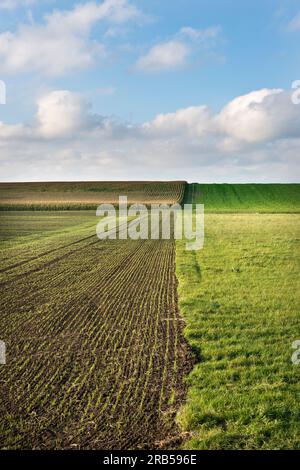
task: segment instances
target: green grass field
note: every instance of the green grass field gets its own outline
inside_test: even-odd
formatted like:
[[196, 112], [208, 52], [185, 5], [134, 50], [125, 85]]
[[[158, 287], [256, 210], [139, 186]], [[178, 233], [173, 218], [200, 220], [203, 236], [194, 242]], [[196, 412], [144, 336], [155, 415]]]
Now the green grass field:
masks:
[[204, 203], [205, 207], [205, 212], [214, 212], [218, 213], [227, 212], [248, 212], [271, 213], [294, 213], [300, 212], [300, 184], [199, 184], [195, 183], [186, 185], [184, 203]]
[[300, 391], [299, 387], [300, 367], [292, 363], [292, 342], [300, 338], [300, 296], [299, 265], [300, 217], [296, 214], [206, 214], [204, 250], [196, 252], [185, 251], [185, 242], [177, 242], [177, 275], [179, 279], [179, 291], [180, 309], [186, 321], [185, 336], [200, 360], [188, 378], [189, 390], [186, 404], [178, 414], [178, 421], [189, 436], [184, 448], [197, 449], [300, 449], [299, 408]]
[[40, 238], [44, 244], [47, 238], [50, 238], [57, 233], [61, 233], [62, 236], [76, 235], [78, 231], [82, 231], [84, 225], [89, 229], [95, 226], [95, 211], [15, 211], [0, 211], [0, 238], [2, 245], [6, 240], [11, 244], [18, 244], [24, 241], [27, 243], [31, 240], [33, 242]]

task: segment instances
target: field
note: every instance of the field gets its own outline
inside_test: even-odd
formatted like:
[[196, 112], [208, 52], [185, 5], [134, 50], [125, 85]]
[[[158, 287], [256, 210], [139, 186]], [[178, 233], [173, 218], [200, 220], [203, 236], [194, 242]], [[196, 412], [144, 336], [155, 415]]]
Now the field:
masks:
[[292, 342], [300, 338], [300, 283], [299, 279], [300, 261], [299, 243], [300, 237], [300, 215], [293, 214], [206, 214], [204, 249], [195, 253], [185, 251], [183, 242], [177, 242], [177, 273], [179, 280], [180, 309], [186, 321], [185, 336], [197, 355], [199, 361], [188, 378], [189, 388], [187, 402], [178, 415], [178, 423], [191, 435], [183, 447], [195, 449], [300, 449], [299, 408], [300, 392], [299, 386], [300, 366], [292, 363]]
[[189, 203], [204, 203], [205, 207], [205, 212], [226, 213], [245, 213], [249, 212], [268, 213], [300, 213], [300, 184], [199, 184], [195, 183], [187, 185], [185, 193], [184, 202]]
[[169, 204], [176, 202], [181, 202], [184, 194], [185, 184], [183, 181], [168, 182], [151, 182], [72, 182], [40, 183], [0, 183], [0, 210], [79, 210], [77, 209], [95, 210], [98, 205], [102, 203], [117, 203], [119, 195], [127, 195], [128, 199], [128, 203], [143, 203], [147, 205], [162, 202]]
[[[227, 449], [300, 448], [299, 423], [299, 389], [300, 367], [292, 364], [292, 342], [300, 338], [299, 251], [300, 229], [299, 185], [188, 185], [183, 182], [165, 183], [117, 183], [40, 183], [0, 185], [1, 293], [0, 339], [7, 343], [7, 365], [0, 365], [0, 448], [9, 449], [148, 449], [152, 448]], [[205, 202], [205, 247], [199, 251], [185, 251], [185, 241], [163, 240], [99, 240], [95, 235], [96, 223], [95, 208], [101, 202], [117, 203], [119, 194], [128, 196], [129, 202]]]
[[[7, 345], [7, 366], [0, 368], [1, 394], [1, 448], [136, 448], [159, 447], [179, 438], [179, 433], [174, 424], [174, 413], [184, 390], [182, 379], [190, 366], [190, 358], [182, 333], [182, 323], [177, 306], [174, 241], [123, 241], [115, 240], [99, 241], [95, 234], [95, 213], [63, 213], [54, 218], [59, 221], [56, 228], [52, 213], [5, 213], [1, 217], [6, 236], [2, 244], [1, 271], [1, 338]], [[34, 230], [35, 217], [40, 228], [51, 222], [51, 230], [36, 234]], [[66, 216], [65, 229], [61, 228]]]
[[[181, 441], [180, 430], [174, 423], [175, 415], [185, 391], [183, 377], [191, 368], [193, 359], [182, 334], [183, 324], [178, 309], [175, 269], [175, 244], [173, 240], [160, 241], [98, 240], [95, 231], [98, 220], [94, 211], [47, 211], [55, 199], [55, 209], [61, 208], [59, 200], [63, 184], [36, 185], [38, 197], [44, 193], [44, 201], [37, 211], [19, 211], [19, 203], [12, 205], [13, 211], [4, 210], [0, 215], [1, 257], [0, 281], [1, 287], [1, 340], [5, 340], [7, 351], [7, 365], [0, 368], [1, 395], [0, 424], [0, 447], [8, 449], [87, 448], [143, 448], [169, 446]], [[83, 185], [86, 193], [100, 195], [100, 202], [117, 202], [119, 194], [127, 195], [130, 201], [155, 202], [175, 202], [183, 196], [184, 184], [107, 183], [100, 187], [91, 183], [73, 185], [69, 183], [63, 187], [68, 203], [80, 202], [81, 210], [88, 202], [77, 192]], [[1, 185], [3, 194], [12, 201], [18, 201], [21, 186], [17, 184], [15, 200]], [[28, 197], [35, 184], [21, 185], [24, 197]], [[28, 209], [40, 199], [28, 199]]]

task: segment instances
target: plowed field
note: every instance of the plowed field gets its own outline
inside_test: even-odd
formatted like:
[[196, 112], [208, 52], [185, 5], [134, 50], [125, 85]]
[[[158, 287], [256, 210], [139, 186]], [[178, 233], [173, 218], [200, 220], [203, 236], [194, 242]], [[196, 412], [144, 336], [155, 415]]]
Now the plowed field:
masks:
[[[1, 403], [0, 448], [70, 448], [117, 449], [168, 447], [180, 439], [174, 421], [174, 417], [184, 390], [182, 380], [190, 365], [190, 359], [182, 333], [183, 325], [178, 311], [175, 269], [175, 241], [99, 240], [95, 234], [95, 216], [90, 214], [75, 215], [70, 226], [61, 227], [61, 218], [70, 215], [59, 214], [57, 231], [52, 218], [51, 230], [38, 235], [33, 231], [35, 214], [25, 213], [1, 215], [1, 227], [11, 227], [11, 233], [2, 244], [0, 280], [1, 290], [1, 307], [0, 330], [7, 347], [7, 364], [0, 367]], [[38, 215], [40, 227], [54, 215]], [[20, 228], [18, 237], [14, 226]]]

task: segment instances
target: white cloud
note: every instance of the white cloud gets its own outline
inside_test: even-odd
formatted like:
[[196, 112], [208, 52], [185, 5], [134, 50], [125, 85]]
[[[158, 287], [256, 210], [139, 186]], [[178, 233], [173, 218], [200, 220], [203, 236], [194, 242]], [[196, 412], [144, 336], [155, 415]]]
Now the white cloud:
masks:
[[89, 104], [79, 95], [66, 90], [62, 90], [58, 91], [54, 91], [40, 98], [38, 102], [38, 110], [36, 115], [37, 123], [36, 133], [46, 138], [70, 137], [76, 132], [81, 132], [95, 124], [93, 116], [89, 114]]
[[300, 30], [300, 12], [298, 12], [293, 19], [289, 22], [288, 26], [288, 30], [292, 32], [299, 30]]
[[214, 26], [204, 29], [195, 29], [191, 27], [185, 27], [181, 28], [179, 34], [185, 36], [186, 36], [193, 40], [203, 43], [207, 43], [207, 44], [212, 40], [216, 39], [219, 35], [221, 31], [221, 30], [220, 26]]
[[189, 57], [194, 54], [200, 52], [200, 50], [207, 49], [214, 47], [216, 40], [220, 33], [221, 29], [217, 26], [213, 26], [205, 29], [196, 29], [189, 27], [184, 27], [169, 40], [164, 42], [161, 42], [153, 46], [146, 54], [139, 58], [136, 64], [136, 69], [145, 72], [154, 72], [178, 69], [187, 65]]
[[149, 72], [153, 72], [179, 68], [185, 65], [188, 56], [190, 51], [189, 47], [184, 43], [177, 40], [171, 40], [166, 42], [157, 44], [150, 49], [147, 54], [140, 58], [137, 63], [136, 66], [138, 70]]
[[75, 69], [80, 69], [88, 67], [94, 64], [96, 60], [104, 57], [106, 53], [104, 45], [90, 37], [92, 29], [99, 21], [106, 20], [116, 23], [121, 23], [139, 17], [140, 11], [127, 0], [105, 0], [101, 2], [90, 2], [77, 5], [71, 10], [54, 12], [45, 16], [43, 24], [20, 25], [15, 33], [7, 31], [0, 34], [0, 73], [15, 73], [36, 70], [50, 76], [58, 76]]
[[292, 104], [290, 94], [282, 90], [262, 89], [234, 99], [218, 113], [214, 113], [206, 106], [195, 106], [156, 116], [152, 121], [138, 125], [130, 125], [92, 114], [89, 105], [80, 95], [64, 90], [50, 92], [38, 100], [36, 118], [33, 125], [19, 124], [11, 125], [0, 123], [0, 153], [2, 180], [25, 179], [40, 179], [47, 175], [48, 179], [93, 179], [132, 178], [132, 168], [135, 178], [184, 178], [205, 181], [299, 181], [300, 125], [300, 106]]
[[207, 106], [194, 106], [178, 110], [173, 113], [159, 114], [150, 122], [143, 124], [143, 128], [149, 134], [167, 138], [173, 135], [184, 135], [199, 139], [217, 137], [222, 148], [232, 151], [242, 146], [274, 141], [279, 139], [300, 137], [300, 107], [293, 104], [291, 98], [291, 93], [280, 89], [261, 89], [238, 97], [229, 102], [220, 112], [214, 115]]
[[238, 97], [225, 106], [217, 118], [220, 127], [224, 131], [232, 138], [250, 143], [255, 142], [271, 141], [279, 138], [300, 136], [300, 108], [292, 103], [290, 93], [287, 93], [280, 89], [263, 89]]
[[99, 115], [95, 115], [90, 112], [91, 107], [87, 100], [77, 93], [72, 92], [68, 90], [57, 90], [46, 93], [37, 100], [37, 111], [32, 124], [18, 124], [10, 125], [0, 122], [0, 139], [5, 140], [14, 139], [24, 139], [28, 141], [37, 139], [50, 141], [62, 139], [66, 140], [72, 139], [77, 135], [82, 135], [86, 132], [92, 133], [94, 129], [102, 127], [108, 126], [110, 121], [108, 118], [106, 120]]
[[16, 139], [20, 139], [26, 136], [26, 133], [30, 138], [32, 135], [31, 129], [21, 124], [8, 125], [2, 122], [0, 122], [0, 140], [7, 141], [5, 140]]
[[212, 117], [208, 107], [206, 106], [195, 106], [181, 109], [180, 109], [173, 113], [161, 114], [157, 115], [152, 122], [143, 124], [143, 129], [150, 134], [164, 136], [166, 133], [168, 136], [181, 134], [198, 136], [199, 137], [210, 131]]

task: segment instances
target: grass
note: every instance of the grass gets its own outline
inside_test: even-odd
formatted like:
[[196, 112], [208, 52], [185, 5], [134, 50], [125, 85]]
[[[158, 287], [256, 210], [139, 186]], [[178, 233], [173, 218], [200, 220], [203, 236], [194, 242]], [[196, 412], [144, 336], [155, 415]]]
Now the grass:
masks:
[[43, 244], [46, 238], [54, 236], [58, 233], [71, 235], [70, 233], [74, 234], [78, 231], [82, 231], [84, 223], [89, 229], [95, 225], [95, 211], [19, 211], [15, 210], [11, 211], [0, 212], [0, 238], [3, 247], [4, 240], [11, 244], [23, 241], [27, 244], [41, 238]]
[[178, 415], [178, 423], [190, 434], [184, 448], [197, 449], [300, 449], [299, 420], [300, 416], [299, 399], [300, 366], [293, 365], [291, 360], [293, 340], [300, 339], [300, 323], [299, 319], [300, 303], [299, 260], [300, 218], [295, 214], [206, 214], [205, 245], [203, 250], [196, 252], [187, 252], [183, 241], [177, 242], [177, 274], [179, 281], [180, 309], [186, 321], [185, 336], [198, 357], [199, 361], [188, 378], [189, 391], [186, 403]]
[[300, 213], [300, 184], [201, 184], [193, 183], [186, 186], [184, 201], [186, 203], [204, 203], [206, 212], [222, 213], [223, 212], [248, 212], [271, 213]]

